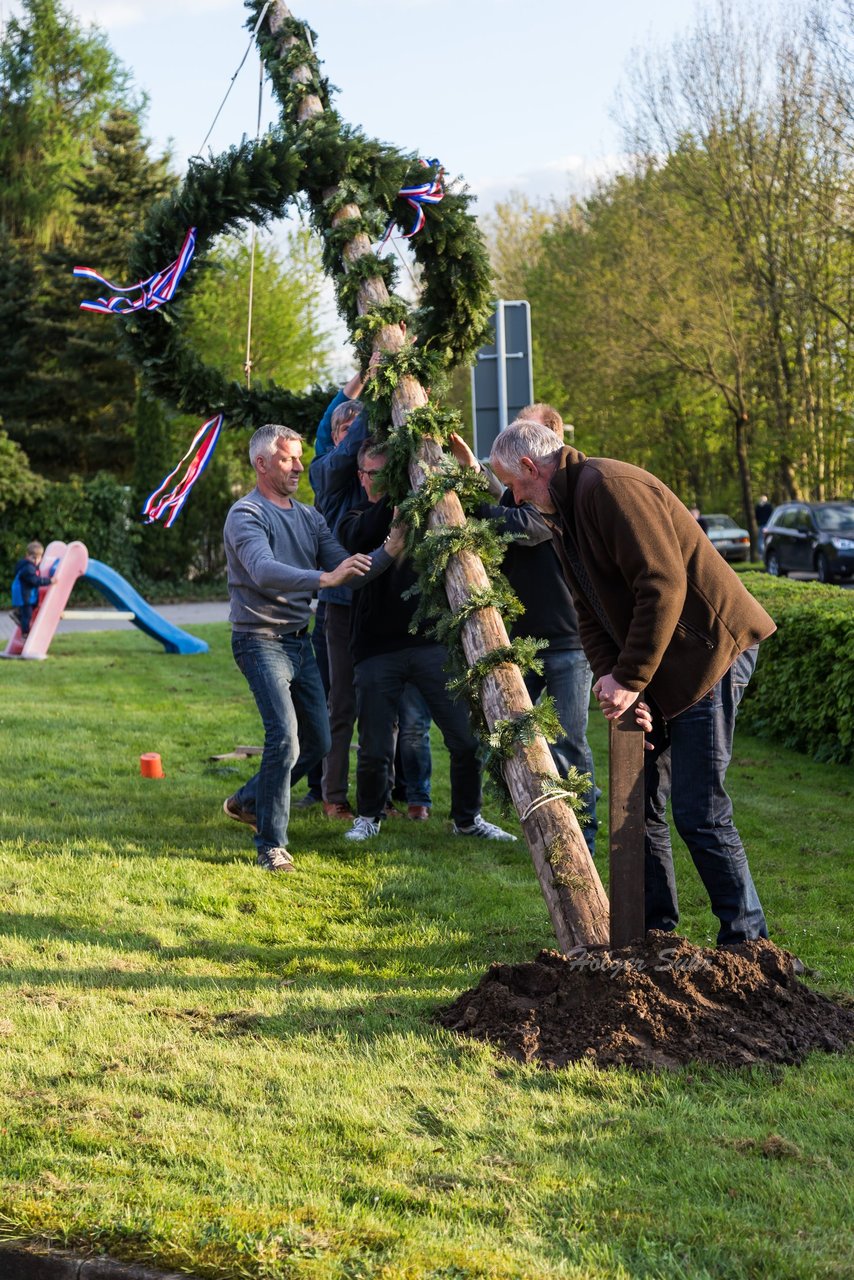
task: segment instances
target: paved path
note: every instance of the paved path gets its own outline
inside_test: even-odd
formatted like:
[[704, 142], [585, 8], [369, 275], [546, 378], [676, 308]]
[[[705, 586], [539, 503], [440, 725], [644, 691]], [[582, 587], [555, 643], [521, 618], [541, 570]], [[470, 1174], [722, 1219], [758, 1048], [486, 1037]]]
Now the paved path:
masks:
[[[202, 623], [227, 621], [229, 606], [227, 601], [211, 601], [152, 606], [167, 620], [181, 627]], [[134, 623], [120, 618], [88, 619], [74, 620], [72, 610], [68, 610], [72, 616], [62, 619], [58, 628], [58, 634], [111, 630], [121, 630], [126, 631], [134, 629]], [[14, 629], [14, 624], [8, 612], [0, 612], [0, 637], [10, 638]]]

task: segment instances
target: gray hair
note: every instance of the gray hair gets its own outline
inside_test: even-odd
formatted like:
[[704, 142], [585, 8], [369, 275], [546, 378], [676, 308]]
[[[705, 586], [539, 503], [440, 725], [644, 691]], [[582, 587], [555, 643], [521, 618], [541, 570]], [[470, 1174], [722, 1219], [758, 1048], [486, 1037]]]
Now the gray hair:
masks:
[[522, 457], [528, 457], [535, 461], [553, 456], [557, 453], [555, 432], [550, 428], [537, 421], [518, 419], [496, 436], [490, 455], [490, 463], [497, 463], [507, 472], [516, 475], [521, 473], [520, 461]]
[[559, 412], [552, 406], [543, 402], [536, 402], [526, 406], [520, 410], [516, 421], [529, 421], [538, 422], [550, 428], [563, 444], [564, 438], [564, 422]]
[[303, 441], [299, 433], [288, 427], [278, 424], [266, 424], [256, 430], [249, 442], [249, 462], [254, 466], [256, 459], [260, 456], [271, 457], [275, 450], [275, 443], [278, 438]]
[[339, 428], [352, 422], [363, 410], [363, 404], [357, 400], [351, 400], [338, 405], [331, 415], [330, 422], [330, 429], [333, 435]]
[[368, 437], [361, 445], [357, 454], [357, 467], [362, 468], [366, 460], [382, 456], [386, 456], [386, 447], [378, 442], [374, 437]]

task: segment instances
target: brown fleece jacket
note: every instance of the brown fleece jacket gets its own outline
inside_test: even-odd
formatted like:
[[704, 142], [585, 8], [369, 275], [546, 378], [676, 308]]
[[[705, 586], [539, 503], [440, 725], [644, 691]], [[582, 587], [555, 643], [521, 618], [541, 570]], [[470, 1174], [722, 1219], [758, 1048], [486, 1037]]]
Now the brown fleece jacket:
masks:
[[[716, 684], [740, 653], [773, 633], [776, 625], [721, 556], [680, 500], [657, 478], [636, 466], [612, 459], [591, 458], [571, 448], [564, 448], [550, 486], [564, 536], [554, 541], [575, 599], [582, 642], [596, 679], [610, 673], [625, 688], [645, 692], [668, 720], [694, 704]], [[599, 601], [599, 612], [585, 594], [567, 556], [567, 541], [574, 536], [577, 552]]]

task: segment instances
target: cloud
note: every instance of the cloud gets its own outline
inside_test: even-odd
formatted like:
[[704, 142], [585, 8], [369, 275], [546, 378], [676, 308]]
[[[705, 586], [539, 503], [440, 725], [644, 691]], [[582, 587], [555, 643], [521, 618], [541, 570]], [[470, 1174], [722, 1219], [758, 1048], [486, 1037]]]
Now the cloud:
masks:
[[536, 168], [515, 173], [469, 178], [469, 184], [484, 211], [513, 192], [519, 192], [534, 200], [554, 197], [561, 201], [573, 196], [582, 197], [590, 192], [598, 181], [628, 169], [632, 158], [624, 153], [613, 153], [598, 157], [566, 156]]

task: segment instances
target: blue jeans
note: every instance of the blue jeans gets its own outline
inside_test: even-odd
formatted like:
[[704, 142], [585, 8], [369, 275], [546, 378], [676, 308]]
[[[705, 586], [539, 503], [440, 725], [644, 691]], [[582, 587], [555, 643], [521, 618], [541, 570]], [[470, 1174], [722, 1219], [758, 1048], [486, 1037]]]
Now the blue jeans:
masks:
[[592, 785], [585, 798], [585, 813], [580, 820], [584, 836], [591, 854], [594, 855], [595, 837], [598, 826], [593, 758], [586, 736], [592, 680], [592, 673], [583, 651], [579, 649], [539, 650], [538, 657], [543, 661], [543, 674], [528, 673], [524, 680], [533, 703], [544, 690], [553, 698], [564, 735], [550, 747], [558, 774], [565, 779], [572, 765], [581, 773], [589, 773]]
[[458, 825], [469, 825], [481, 809], [481, 769], [478, 744], [463, 704], [452, 700], [446, 688], [448, 659], [447, 648], [438, 644], [415, 646], [361, 660], [355, 667], [359, 746], [357, 761], [357, 812], [361, 816], [377, 819], [383, 815], [394, 758], [394, 727], [405, 685], [413, 684], [424, 698], [430, 715], [440, 730], [450, 755], [451, 816]]
[[242, 632], [232, 632], [232, 649], [236, 663], [249, 684], [260, 713], [265, 733], [260, 769], [236, 794], [239, 805], [256, 813], [257, 831], [254, 842], [261, 853], [271, 848], [286, 848], [290, 808], [291, 786], [329, 751], [330, 735], [326, 698], [309, 638], [305, 636], [283, 635], [275, 637]]
[[646, 821], [645, 898], [647, 929], [675, 930], [679, 917], [666, 805], [670, 795], [675, 828], [687, 846], [709, 896], [713, 911], [720, 923], [717, 942], [721, 944], [768, 937], [766, 921], [733, 818], [732, 804], [723, 784], [731, 756], [737, 708], [755, 667], [758, 649], [756, 645], [739, 656], [724, 677], [700, 701], [666, 723], [655, 713], [651, 740], [655, 749], [645, 752]]
[[432, 759], [430, 741], [431, 718], [429, 709], [422, 695], [414, 685], [407, 683], [400, 701], [398, 712], [399, 733], [398, 738], [405, 790], [405, 801], [410, 805], [431, 806], [431, 794]]

